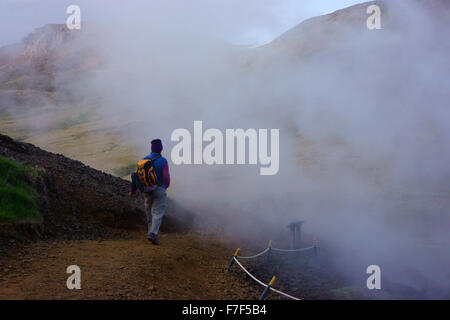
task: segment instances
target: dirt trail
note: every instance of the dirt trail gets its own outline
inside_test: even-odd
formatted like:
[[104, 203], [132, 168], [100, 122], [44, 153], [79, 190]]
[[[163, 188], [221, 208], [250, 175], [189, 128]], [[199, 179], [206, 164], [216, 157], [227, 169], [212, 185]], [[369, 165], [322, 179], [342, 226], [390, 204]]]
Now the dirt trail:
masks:
[[[41, 241], [27, 246], [14, 248], [9, 256], [0, 259], [0, 299], [257, 299], [259, 292], [253, 289], [250, 283], [237, 275], [224, 271], [233, 250], [221, 244], [211, 236], [194, 233], [186, 234], [173, 233], [160, 235], [161, 246], [155, 246], [148, 242], [143, 232], [132, 232], [128, 239], [112, 240], [95, 240]], [[81, 269], [81, 290], [69, 290], [66, 286], [67, 275], [66, 268], [70, 265], [78, 265]]]

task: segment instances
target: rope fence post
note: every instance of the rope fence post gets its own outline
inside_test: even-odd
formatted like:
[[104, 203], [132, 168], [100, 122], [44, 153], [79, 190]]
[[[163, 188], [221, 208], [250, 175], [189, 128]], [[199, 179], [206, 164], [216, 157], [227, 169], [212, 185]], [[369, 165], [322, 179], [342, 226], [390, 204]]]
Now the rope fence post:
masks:
[[259, 299], [260, 300], [264, 300], [271, 288], [274, 284], [276, 280], [276, 276], [273, 276], [273, 277], [269, 283], [264, 290]]
[[266, 260], [266, 262], [269, 262], [270, 260], [270, 255], [272, 247], [272, 240], [269, 240], [268, 247], [268, 252]]
[[227, 270], [230, 271], [231, 271], [231, 268], [234, 263], [235, 259], [238, 255], [240, 251], [240, 248], [237, 248], [237, 249], [234, 254], [234, 255], [231, 260], [228, 266]]
[[310, 247], [291, 249], [274, 248], [272, 244], [272, 240], [269, 241], [267, 248], [260, 252], [254, 255], [250, 256], [239, 256], [240, 248], [237, 248], [227, 268], [227, 271], [230, 272], [233, 265], [235, 263], [251, 278], [259, 284], [265, 288], [258, 300], [264, 300], [267, 296], [270, 290], [278, 294], [293, 300], [302, 300], [286, 293], [273, 288], [277, 278], [274, 275], [268, 285], [259, 280], [253, 275], [241, 264], [240, 259], [254, 259], [267, 253], [266, 261], [269, 261], [270, 257], [270, 253], [273, 251], [280, 252], [284, 252], [297, 254], [301, 252], [306, 251], [313, 250], [313, 254], [317, 257], [318, 243], [317, 238], [313, 238], [313, 245]]
[[[248, 276], [262, 286], [276, 293], [291, 299], [296, 300], [303, 300], [298, 298], [297, 298], [278, 290], [272, 287], [276, 279], [275, 275], [271, 281], [268, 285], [259, 280], [254, 276], [239, 262], [238, 257], [234, 257], [234, 260]], [[266, 290], [264, 290], [264, 291], [260, 298], [264, 298], [267, 294]]]

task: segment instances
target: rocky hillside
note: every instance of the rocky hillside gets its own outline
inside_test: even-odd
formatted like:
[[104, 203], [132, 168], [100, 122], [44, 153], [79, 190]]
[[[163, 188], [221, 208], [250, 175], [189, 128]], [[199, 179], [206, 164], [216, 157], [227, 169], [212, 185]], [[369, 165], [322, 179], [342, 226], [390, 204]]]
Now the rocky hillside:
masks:
[[99, 53], [91, 43], [86, 40], [86, 33], [81, 31], [71, 31], [64, 25], [54, 24], [50, 24], [36, 29], [19, 43], [1, 48], [0, 49], [0, 88], [5, 89], [31, 89], [49, 91], [54, 91], [56, 86], [61, 86], [61, 80], [65, 80], [66, 75], [72, 77], [81, 72], [86, 71], [99, 65], [101, 60]]
[[[416, 38], [419, 31], [423, 32], [429, 28], [435, 38], [445, 40], [450, 29], [450, 2], [445, 0], [410, 0], [406, 1], [392, 0], [379, 0], [365, 2], [324, 15], [308, 19], [300, 23], [266, 44], [257, 47], [248, 52], [248, 65], [268, 65], [280, 62], [300, 60], [307, 61], [312, 58], [319, 57], [325, 53], [334, 54], [337, 49], [350, 52], [368, 47], [372, 52], [382, 45], [384, 49], [396, 49], [409, 40]], [[366, 25], [368, 16], [367, 9], [372, 4], [378, 5], [381, 10], [381, 18], [382, 28], [378, 33], [368, 29]], [[391, 42], [391, 35], [400, 34], [404, 36], [396, 39], [395, 43]], [[429, 17], [433, 24], [424, 23], [423, 17]], [[417, 18], [410, 21], [411, 15]]]
[[[61, 237], [69, 239], [77, 239], [102, 235], [106, 232], [116, 229], [134, 229], [146, 227], [143, 209], [143, 200], [140, 195], [129, 201], [128, 194], [129, 182], [124, 180], [91, 168], [78, 161], [74, 161], [59, 154], [54, 154], [43, 150], [30, 144], [18, 142], [7, 136], [0, 134], [0, 156], [6, 157], [31, 166], [42, 168], [45, 172], [44, 177], [33, 182], [38, 192], [37, 201], [44, 221], [40, 224], [25, 222], [6, 223], [2, 222], [0, 229], [0, 237], [6, 240], [17, 237], [21, 238], [38, 237], [38, 238]], [[162, 230], [167, 232], [187, 230], [193, 222], [193, 215], [182, 209], [173, 201], [169, 199], [169, 207]]]

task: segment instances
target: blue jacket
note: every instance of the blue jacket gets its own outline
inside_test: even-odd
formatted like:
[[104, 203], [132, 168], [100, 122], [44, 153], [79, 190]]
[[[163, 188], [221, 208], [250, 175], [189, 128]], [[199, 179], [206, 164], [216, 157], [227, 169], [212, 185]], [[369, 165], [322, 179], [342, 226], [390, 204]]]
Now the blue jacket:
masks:
[[169, 187], [170, 183], [170, 177], [167, 159], [163, 157], [158, 153], [154, 152], [151, 152], [150, 154], [143, 158], [149, 160], [154, 159], [158, 156], [160, 156], [159, 158], [155, 160], [153, 166], [157, 176], [157, 182], [158, 186], [165, 188], [165, 189]]

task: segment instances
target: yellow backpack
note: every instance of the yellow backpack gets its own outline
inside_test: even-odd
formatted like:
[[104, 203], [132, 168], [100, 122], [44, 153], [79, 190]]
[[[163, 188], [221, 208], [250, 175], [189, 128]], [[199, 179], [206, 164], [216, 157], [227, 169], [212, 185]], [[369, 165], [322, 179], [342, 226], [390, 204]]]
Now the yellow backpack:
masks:
[[160, 157], [159, 155], [158, 157], [157, 157], [153, 159], [147, 159], [139, 160], [137, 164], [137, 169], [136, 174], [140, 184], [143, 186], [151, 187], [156, 188], [158, 184], [157, 177], [156, 173], [154, 169], [154, 161]]

